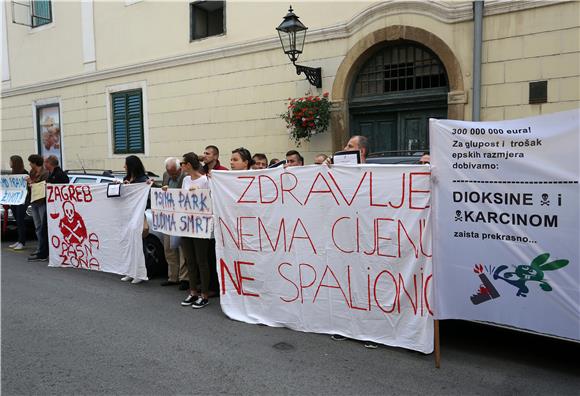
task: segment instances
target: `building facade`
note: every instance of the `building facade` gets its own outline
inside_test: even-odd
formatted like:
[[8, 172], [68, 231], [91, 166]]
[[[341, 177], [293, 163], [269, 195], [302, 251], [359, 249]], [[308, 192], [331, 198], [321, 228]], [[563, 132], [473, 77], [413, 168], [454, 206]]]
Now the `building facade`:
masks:
[[[349, 2], [313, 1], [293, 3], [295, 12], [309, 29], [299, 64], [322, 68], [322, 89], [317, 89], [297, 73], [282, 49], [275, 29], [288, 10], [285, 2], [205, 1], [159, 1], [135, 0], [70, 2], [41, 0], [2, 3], [2, 91], [1, 96], [2, 168], [6, 169], [8, 156], [59, 153], [65, 168], [121, 169], [125, 156], [134, 153], [143, 158], [147, 169], [160, 173], [164, 157], [202, 151], [209, 143], [220, 147], [223, 162], [229, 164], [229, 151], [240, 146], [278, 158], [294, 146], [279, 115], [285, 111], [287, 99], [329, 91], [332, 104], [330, 131], [315, 136], [299, 148], [309, 164], [317, 153], [330, 153], [341, 148], [351, 133], [371, 136], [371, 151], [418, 151], [428, 149], [427, 118], [472, 119], [473, 87], [474, 9], [471, 1], [415, 1]], [[580, 108], [580, 3], [573, 1], [488, 1], [484, 2], [481, 71], [481, 120], [502, 120]]]

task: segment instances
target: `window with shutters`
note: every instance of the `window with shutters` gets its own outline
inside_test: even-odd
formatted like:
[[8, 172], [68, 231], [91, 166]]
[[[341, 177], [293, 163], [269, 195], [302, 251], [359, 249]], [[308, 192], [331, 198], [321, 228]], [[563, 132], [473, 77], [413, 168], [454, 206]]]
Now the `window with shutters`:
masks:
[[140, 89], [129, 91], [111, 93], [112, 126], [113, 150], [114, 154], [139, 153], [144, 153], [143, 105], [142, 92]]
[[52, 6], [50, 0], [33, 0], [31, 3], [32, 9], [31, 7], [32, 27], [36, 27], [48, 24], [52, 22]]

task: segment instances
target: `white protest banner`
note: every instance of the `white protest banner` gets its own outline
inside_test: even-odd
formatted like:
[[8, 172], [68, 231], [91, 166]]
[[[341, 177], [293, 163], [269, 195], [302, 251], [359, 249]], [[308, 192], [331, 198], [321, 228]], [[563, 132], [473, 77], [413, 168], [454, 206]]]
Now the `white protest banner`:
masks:
[[142, 236], [145, 209], [150, 186], [145, 183], [121, 185], [121, 197], [107, 198], [107, 184], [84, 185], [76, 184], [47, 184], [46, 193], [50, 253], [49, 266], [71, 267], [116, 273], [146, 280], [147, 276], [143, 251]]
[[579, 110], [529, 118], [494, 122], [467, 122], [447, 120], [431, 120], [430, 127], [434, 213], [433, 218], [436, 318], [481, 320], [578, 340], [580, 336], [579, 176]]
[[164, 191], [158, 188], [151, 188], [151, 206], [153, 221], [150, 226], [153, 231], [158, 231], [168, 235], [201, 238], [213, 238], [213, 229], [214, 225], [213, 220], [212, 203], [209, 189], [198, 189], [189, 191], [185, 191], [181, 189], [168, 189]]
[[433, 325], [430, 300], [432, 283], [430, 230], [428, 226], [430, 194], [430, 174], [427, 166], [399, 166], [356, 165], [352, 166], [312, 166], [270, 169], [261, 171], [212, 172], [211, 187], [214, 203], [216, 251], [221, 290], [221, 305], [225, 314], [236, 320], [289, 328], [301, 331], [334, 334], [430, 353], [433, 349]]
[[0, 178], [0, 205], [21, 205], [26, 201], [27, 191], [27, 184], [26, 179], [27, 175], [2, 175]]

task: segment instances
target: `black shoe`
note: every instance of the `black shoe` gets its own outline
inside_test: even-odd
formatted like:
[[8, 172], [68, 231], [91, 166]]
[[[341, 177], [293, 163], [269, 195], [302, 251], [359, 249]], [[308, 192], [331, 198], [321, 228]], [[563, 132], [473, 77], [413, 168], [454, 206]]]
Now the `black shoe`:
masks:
[[338, 334], [334, 334], [330, 336], [332, 337], [331, 338], [336, 341], [341, 341], [346, 340], [346, 337], [343, 336]]
[[197, 309], [202, 308], [209, 304], [209, 300], [201, 297], [199, 297], [196, 301], [192, 303], [192, 308]]
[[192, 305], [195, 301], [199, 299], [199, 297], [198, 296], [194, 296], [190, 294], [188, 294], [188, 295], [181, 303], [182, 306], [188, 306]]
[[28, 257], [28, 261], [31, 262], [48, 262], [48, 257], [45, 257], [35, 256], [33, 257]]
[[376, 349], [378, 348], [378, 344], [375, 343], [370, 341], [365, 341], [364, 343], [364, 347], [368, 349]]
[[162, 286], [171, 286], [178, 285], [179, 283], [175, 281], [165, 281], [160, 284]]
[[184, 280], [183, 280], [179, 282], [179, 290], [188, 290], [189, 288], [189, 282]]

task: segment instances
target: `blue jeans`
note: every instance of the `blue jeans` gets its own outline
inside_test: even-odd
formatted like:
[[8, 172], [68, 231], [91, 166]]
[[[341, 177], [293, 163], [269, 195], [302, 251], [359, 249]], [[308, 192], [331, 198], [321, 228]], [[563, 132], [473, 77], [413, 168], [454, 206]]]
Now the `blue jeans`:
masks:
[[36, 235], [38, 241], [37, 254], [42, 257], [48, 257], [48, 237], [47, 226], [46, 203], [44, 202], [40, 203], [36, 203], [31, 205], [33, 221], [34, 221]]

